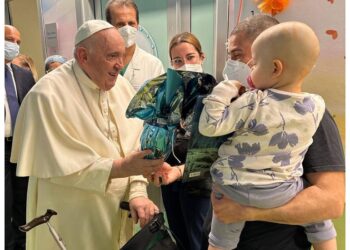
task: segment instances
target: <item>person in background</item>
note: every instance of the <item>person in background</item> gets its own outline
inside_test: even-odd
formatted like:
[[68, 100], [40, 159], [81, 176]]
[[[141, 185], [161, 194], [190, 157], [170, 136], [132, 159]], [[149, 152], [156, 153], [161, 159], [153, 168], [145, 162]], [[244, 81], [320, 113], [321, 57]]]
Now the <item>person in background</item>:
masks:
[[60, 55], [52, 55], [46, 58], [44, 63], [45, 65], [45, 72], [48, 73], [65, 63], [67, 60], [66, 58]]
[[[305, 250], [310, 249], [311, 244], [307, 240], [303, 227], [295, 226], [323, 220], [338, 218], [343, 214], [345, 197], [345, 179], [344, 175], [345, 167], [343, 148], [336, 124], [328, 110], [326, 109], [319, 126], [313, 138], [313, 142], [306, 153], [303, 163], [304, 177], [307, 184], [306, 188], [296, 195], [294, 199], [280, 207], [269, 209], [259, 209], [238, 204], [225, 196], [220, 200], [216, 199], [213, 191], [211, 200], [216, 217], [224, 223], [233, 223], [239, 221], [247, 221], [242, 232], [237, 249], [242, 250], [261, 249], [278, 250], [282, 249]], [[231, 32], [228, 42], [228, 51], [229, 59], [225, 67], [230, 72], [236, 72], [236, 76], [243, 75], [243, 80], [248, 77], [247, 72], [244, 68], [251, 58], [251, 46], [257, 36], [266, 29], [279, 23], [275, 18], [267, 15], [255, 15], [240, 22]], [[208, 213], [203, 232], [203, 249], [208, 249], [208, 235], [210, 231], [211, 217], [212, 213]], [[233, 77], [228, 79], [235, 80]]]
[[[303, 163], [304, 177], [306, 184], [306, 188], [296, 195], [294, 199], [280, 207], [269, 209], [259, 209], [241, 205], [224, 196], [219, 200], [215, 198], [215, 190], [212, 194], [211, 199], [216, 217], [224, 223], [233, 223], [239, 221], [247, 221], [241, 235], [237, 250], [249, 250], [253, 249], [268, 250], [292, 249], [297, 250], [310, 250], [311, 245], [308, 241], [303, 227], [296, 226], [313, 222], [341, 217], [344, 209], [345, 194], [345, 180], [344, 176], [345, 166], [343, 149], [337, 127], [329, 111], [326, 109], [319, 126], [313, 138], [313, 142], [306, 153]], [[223, 74], [234, 72], [235, 74], [228, 75], [230, 80], [245, 79], [249, 76], [250, 70], [247, 64], [251, 57], [251, 46], [256, 37], [264, 30], [279, 23], [275, 18], [267, 15], [255, 15], [240, 22], [231, 32], [228, 42], [228, 51], [229, 59], [226, 63]], [[203, 226], [201, 250], [208, 250], [208, 237], [211, 227], [212, 213], [210, 210]], [[180, 167], [180, 171], [176, 169], [168, 170], [168, 181], [163, 178], [162, 184], [171, 183], [174, 179], [181, 178], [184, 169]], [[159, 186], [159, 178], [148, 179]], [[162, 169], [161, 175], [166, 171]]]
[[4, 127], [5, 167], [5, 250], [25, 249], [25, 233], [19, 231], [17, 227], [26, 223], [26, 200], [28, 181], [28, 177], [16, 177], [16, 171], [17, 165], [10, 162], [10, 157], [12, 149], [12, 145], [13, 133], [16, 122], [18, 110], [24, 98], [28, 92], [35, 83], [33, 76], [30, 71], [24, 69], [12, 63], [14, 59], [19, 53], [21, 38], [20, 32], [13, 26], [9, 25], [5, 25], [4, 29], [5, 33], [4, 55], [5, 59], [5, 96], [4, 101], [5, 123]]
[[145, 81], [152, 79], [164, 73], [164, 69], [162, 63], [158, 58], [143, 50], [135, 43], [136, 35], [139, 23], [139, 12], [137, 6], [133, 0], [109, 0], [106, 5], [105, 12], [107, 22], [111, 23], [113, 26], [117, 28], [125, 41], [126, 51], [124, 62], [125, 66], [120, 73], [131, 83], [135, 90], [138, 90]]
[[38, 74], [36, 68], [36, 67], [33, 60], [30, 56], [23, 54], [19, 54], [18, 56], [13, 59], [12, 63], [17, 65], [30, 71], [32, 74], [35, 81], [36, 83], [38, 80]]
[[[252, 90], [239, 95], [241, 83], [235, 80], [228, 80], [220, 82], [207, 97], [203, 99], [204, 106], [199, 123], [199, 131], [202, 135], [213, 137], [231, 134], [227, 141], [221, 144], [218, 153], [220, 157], [212, 164], [211, 173], [214, 185], [220, 189], [216, 194], [218, 199], [224, 195], [240, 204], [260, 208], [271, 208], [281, 206], [294, 198], [303, 188], [303, 181], [301, 177], [303, 170], [302, 161], [325, 111], [325, 103], [322, 97], [316, 94], [302, 92], [305, 78], [311, 71], [316, 63], [320, 49], [318, 38], [312, 29], [304, 23], [296, 22], [286, 22], [271, 27], [262, 32], [255, 40], [252, 45], [252, 58], [248, 64], [251, 68], [251, 72], [248, 78], [248, 84]], [[237, 247], [240, 235], [244, 225], [245, 221], [227, 224], [221, 223], [214, 215], [212, 221], [211, 232], [209, 236], [210, 250], [227, 249], [233, 249]], [[308, 240], [313, 243], [314, 250], [336, 250], [336, 232], [330, 219], [304, 225]]]
[[[137, 6], [133, 0], [109, 0], [106, 5], [105, 10], [106, 21], [116, 27], [122, 36], [125, 42], [126, 50], [124, 61], [124, 66], [120, 73], [123, 76], [128, 80], [136, 91], [139, 90], [143, 83], [160, 75], [165, 72], [162, 63], [158, 58], [143, 50], [135, 43], [136, 35], [139, 23], [139, 12]], [[149, 198], [159, 206], [161, 206], [161, 198], [160, 189], [152, 185], [147, 187]]]
[[[40, 79], [24, 100], [18, 115], [18, 123], [15, 130], [11, 161], [18, 163], [17, 176], [29, 176], [27, 215], [29, 221], [45, 213], [49, 207], [58, 213], [57, 218], [49, 221], [62, 238], [68, 249], [82, 249], [86, 250], [107, 249], [117, 250], [130, 239], [133, 233], [133, 224], [127, 213], [118, 208], [122, 200], [129, 201], [132, 218], [143, 227], [160, 210], [147, 197], [146, 189], [147, 181], [141, 174], [148, 175], [160, 168], [164, 163], [163, 159], [150, 160], [144, 158], [151, 150], [139, 151], [139, 137], [142, 131], [142, 122], [135, 119], [126, 119], [125, 112], [128, 104], [135, 93], [128, 81], [118, 74], [124, 65], [123, 61], [125, 50], [124, 40], [115, 27], [102, 20], [91, 20], [84, 23], [78, 30], [75, 36], [74, 58]], [[57, 245], [47, 228], [38, 226], [27, 233], [27, 250], [39, 250], [56, 249]]]
[[[181, 179], [184, 171], [184, 163], [186, 159], [188, 140], [177, 140], [174, 147], [174, 152], [165, 161], [174, 167], [169, 168], [168, 179], [163, 178], [163, 182], [159, 183], [159, 178], [150, 179], [154, 184], [161, 187], [163, 200], [170, 229], [177, 237], [185, 249], [197, 250], [200, 249], [202, 239], [201, 234], [204, 221], [210, 207], [210, 195], [211, 189], [209, 180], [194, 181], [186, 183], [182, 183]], [[172, 68], [176, 70], [203, 72], [202, 64], [205, 58], [205, 55], [202, 50], [199, 40], [191, 33], [187, 32], [183, 32], [174, 36], [169, 45], [169, 54], [171, 61]], [[185, 132], [183, 128], [178, 128], [177, 134], [184, 138]], [[180, 159], [181, 165], [176, 158]]]

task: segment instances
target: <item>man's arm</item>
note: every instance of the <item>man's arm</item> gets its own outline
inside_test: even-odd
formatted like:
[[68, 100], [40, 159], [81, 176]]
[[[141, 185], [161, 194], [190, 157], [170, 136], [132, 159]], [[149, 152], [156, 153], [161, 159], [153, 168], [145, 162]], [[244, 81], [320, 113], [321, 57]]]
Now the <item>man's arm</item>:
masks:
[[[313, 185], [300, 192], [297, 196], [288, 203], [277, 208], [265, 209], [243, 206], [225, 197], [218, 201], [213, 193], [212, 197], [212, 202], [216, 216], [225, 223], [231, 223], [239, 221], [265, 221], [279, 223], [283, 224], [300, 225], [327, 219], [334, 219], [339, 217], [343, 214], [345, 197], [345, 177], [344, 172], [324, 172], [320, 173], [316, 173], [308, 174], [307, 177]], [[235, 214], [231, 212], [235, 210]]]
[[315, 140], [308, 150], [303, 163], [306, 178], [311, 184], [295, 196], [296, 197], [286, 204], [280, 207], [269, 209], [261, 209], [242, 206], [227, 199], [217, 200], [212, 195], [212, 201], [214, 209], [218, 218], [225, 222], [233, 222], [245, 220], [250, 221], [259, 220], [287, 224], [301, 224], [328, 219], [332, 219], [340, 217], [344, 211], [345, 193], [344, 154], [338, 130], [335, 123], [327, 109], [313, 139]]
[[345, 199], [345, 176], [344, 172], [322, 172], [318, 173], [311, 173], [306, 175], [306, 177], [312, 185], [302, 191], [290, 202], [280, 208], [272, 209], [267, 213], [262, 213], [261, 216], [266, 218], [262, 220], [286, 224], [304, 224], [322, 220], [338, 218], [343, 215]]

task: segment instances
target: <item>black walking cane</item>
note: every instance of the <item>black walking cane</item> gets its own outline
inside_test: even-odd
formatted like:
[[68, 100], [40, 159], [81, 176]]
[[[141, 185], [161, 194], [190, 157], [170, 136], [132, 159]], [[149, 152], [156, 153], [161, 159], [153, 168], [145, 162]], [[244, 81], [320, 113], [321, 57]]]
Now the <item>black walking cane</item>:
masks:
[[19, 226], [19, 230], [23, 232], [27, 232], [35, 227], [44, 223], [46, 223], [49, 228], [49, 230], [55, 240], [57, 244], [60, 248], [62, 250], [66, 250], [66, 248], [63, 242], [61, 237], [58, 234], [54, 228], [49, 222], [50, 218], [54, 215], [57, 215], [57, 212], [53, 210], [49, 209], [48, 208], [45, 214], [35, 218], [26, 224], [21, 226]]

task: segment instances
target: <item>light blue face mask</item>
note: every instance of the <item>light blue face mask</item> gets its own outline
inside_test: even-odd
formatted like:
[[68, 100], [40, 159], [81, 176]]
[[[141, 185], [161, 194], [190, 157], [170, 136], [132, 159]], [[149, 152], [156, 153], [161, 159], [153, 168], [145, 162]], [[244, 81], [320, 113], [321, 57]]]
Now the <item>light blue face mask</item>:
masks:
[[19, 48], [20, 48], [18, 44], [13, 42], [5, 41], [4, 47], [5, 49], [5, 55], [4, 55], [6, 60], [8, 61], [12, 61], [19, 53]]

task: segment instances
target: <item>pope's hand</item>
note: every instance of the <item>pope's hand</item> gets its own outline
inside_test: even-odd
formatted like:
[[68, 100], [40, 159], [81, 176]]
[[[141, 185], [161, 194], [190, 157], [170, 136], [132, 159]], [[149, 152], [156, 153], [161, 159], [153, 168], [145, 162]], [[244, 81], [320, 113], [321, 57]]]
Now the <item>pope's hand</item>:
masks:
[[131, 215], [135, 223], [140, 222], [140, 226], [142, 227], [146, 225], [154, 216], [155, 214], [159, 213], [159, 209], [158, 208], [152, 201], [147, 198], [143, 197], [137, 197], [130, 200], [129, 203]]
[[161, 168], [164, 162], [164, 159], [145, 159], [144, 157], [152, 153], [152, 150], [146, 150], [142, 151], [134, 152], [121, 159], [114, 160], [112, 170], [110, 176], [111, 178], [115, 178], [128, 177], [134, 175], [143, 175], [147, 176], [155, 172]]

